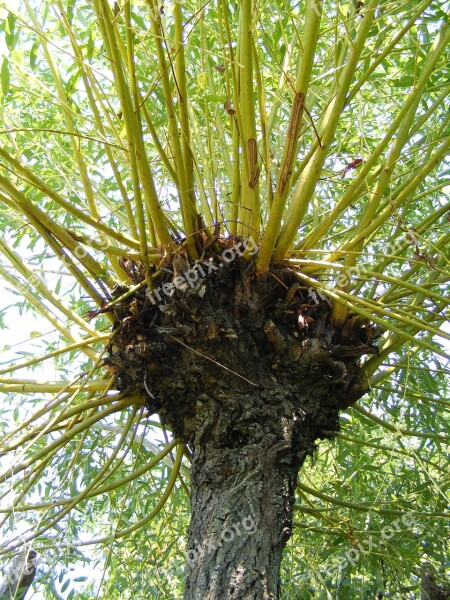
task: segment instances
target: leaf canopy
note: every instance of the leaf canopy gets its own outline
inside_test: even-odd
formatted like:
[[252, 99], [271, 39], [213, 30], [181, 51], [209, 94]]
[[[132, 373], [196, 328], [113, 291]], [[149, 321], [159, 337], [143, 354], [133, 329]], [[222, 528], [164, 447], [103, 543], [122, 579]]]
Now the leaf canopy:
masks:
[[120, 257], [143, 261], [149, 284], [163, 254], [183, 243], [193, 260], [200, 257], [194, 240], [200, 231], [211, 241], [216, 234], [253, 238], [260, 246], [256, 268], [264, 273], [273, 261], [289, 261], [304, 286], [332, 303], [336, 324], [351, 318], [369, 319], [383, 329], [379, 353], [362, 364], [371, 382], [371, 393], [342, 416], [342, 432], [336, 441], [323, 443], [298, 484], [297, 525], [282, 571], [286, 598], [330, 598], [367, 598], [386, 588], [391, 597], [416, 598], [421, 565], [428, 561], [448, 577], [448, 466], [445, 449], [449, 439], [448, 283], [449, 267], [449, 2], [435, 1], [264, 2], [128, 1], [21, 0], [0, 5], [0, 271], [4, 286], [0, 323], [5, 340], [0, 368], [2, 493], [0, 503], [4, 555], [31, 541], [42, 557], [38, 586], [44, 596], [69, 598], [180, 597], [184, 568], [184, 536], [189, 510], [186, 488], [190, 470], [181, 450], [132, 394], [118, 394], [100, 366], [112, 325], [106, 313], [91, 321], [87, 314], [110, 300], [112, 288], [127, 281]]

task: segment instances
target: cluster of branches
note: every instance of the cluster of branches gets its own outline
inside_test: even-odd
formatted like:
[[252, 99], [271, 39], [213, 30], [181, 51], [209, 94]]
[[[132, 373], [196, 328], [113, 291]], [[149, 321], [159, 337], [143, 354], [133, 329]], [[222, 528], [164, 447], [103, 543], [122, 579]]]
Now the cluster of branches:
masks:
[[[321, 455], [329, 477], [299, 486], [301, 508], [319, 520], [307, 527], [342, 532], [348, 513], [326, 516], [329, 506], [365, 516], [377, 501], [376, 484], [367, 501], [336, 501], [330, 481], [334, 454], [356, 439], [363, 463], [384, 465], [385, 458], [419, 468], [410, 492], [414, 502], [425, 478], [434, 482], [445, 475], [439, 445], [449, 439], [443, 416], [448, 409], [443, 380], [448, 372], [448, 354], [438, 340], [448, 341], [448, 218], [448, 153], [450, 148], [448, 54], [450, 30], [443, 8], [437, 1], [394, 3], [381, 0], [345, 4], [312, 0], [297, 5], [284, 2], [176, 2], [163, 8], [154, 0], [140, 4], [96, 0], [81, 8], [72, 2], [43, 2], [37, 11], [32, 0], [24, 0], [8, 11], [3, 9], [1, 31], [6, 51], [1, 68], [0, 192], [1, 250], [0, 273], [20, 310], [31, 310], [52, 329], [49, 334], [32, 335], [24, 356], [0, 365], [0, 389], [11, 401], [2, 409], [8, 422], [19, 421], [2, 438], [3, 526], [15, 515], [41, 513], [38, 519], [29, 518], [18, 543], [5, 543], [6, 553], [38, 537], [54, 545], [53, 532], [89, 499], [114, 494], [149, 471], [156, 478], [141, 520], [89, 540], [103, 544], [136, 532], [159, 513], [182, 473], [182, 449], [176, 441], [145, 450], [143, 432], [149, 419], [139, 395], [112, 393], [114, 381], [101, 370], [104, 349], [111, 337], [108, 312], [92, 323], [88, 310], [117, 302], [110, 290], [126, 279], [120, 257], [143, 262], [148, 287], [156, 285], [160, 260], [181, 245], [193, 261], [202, 258], [195, 237], [200, 233], [213, 243], [216, 235], [250, 237], [260, 244], [255, 267], [260, 274], [284, 259], [298, 273], [299, 283], [330, 301], [336, 325], [356, 316], [378, 324], [384, 332], [379, 351], [362, 365], [379, 406], [352, 408], [351, 431]], [[420, 503], [429, 507], [416, 514], [427, 523], [444, 518], [444, 487], [437, 483], [437, 502], [421, 497]], [[43, 366], [57, 360], [60, 378], [22, 378], [17, 375]], [[410, 501], [398, 507], [398, 488], [392, 479], [393, 503], [380, 511], [410, 510]], [[75, 482], [69, 499], [61, 493], [69, 477]], [[353, 477], [343, 461], [342, 485]], [[382, 432], [376, 441], [367, 437], [375, 425]], [[95, 453], [97, 464], [88, 466], [87, 448]], [[401, 407], [391, 401], [395, 391], [405, 400]], [[83, 486], [74, 472], [84, 466]], [[311, 497], [325, 506], [310, 507]], [[52, 474], [63, 468], [55, 485]], [[102, 455], [100, 441], [109, 451]]]

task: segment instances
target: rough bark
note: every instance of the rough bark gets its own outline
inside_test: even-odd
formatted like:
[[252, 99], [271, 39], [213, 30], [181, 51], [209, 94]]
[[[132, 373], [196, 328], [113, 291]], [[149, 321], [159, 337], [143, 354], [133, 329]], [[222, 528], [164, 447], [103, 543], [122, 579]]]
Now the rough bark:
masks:
[[[311, 291], [300, 287], [293, 272], [284, 266], [275, 266], [270, 273], [256, 278], [251, 265], [235, 256], [233, 261], [224, 261], [216, 254], [203, 267], [205, 275], [188, 286], [177, 286], [155, 303], [155, 292], [142, 290], [117, 310], [115, 327], [122, 329], [109, 349], [108, 367], [116, 373], [121, 388], [143, 387], [152, 407], [177, 437], [186, 442], [192, 454], [191, 497], [192, 514], [188, 537], [185, 600], [265, 600], [278, 598], [280, 593], [279, 575], [282, 552], [291, 533], [297, 474], [306, 457], [313, 452], [317, 438], [332, 438], [339, 429], [339, 410], [355, 402], [367, 389], [359, 374], [358, 359], [362, 354], [376, 352], [372, 345], [373, 331], [369, 324], [352, 320], [338, 331], [329, 321], [330, 305]], [[178, 255], [166, 267], [166, 282], [174, 281], [183, 272]], [[132, 263], [127, 266], [131, 278], [137, 281]], [[192, 267], [186, 259], [184, 268]]]
[[30, 588], [36, 572], [36, 559], [37, 553], [33, 550], [29, 549], [24, 553], [14, 558], [10, 567], [3, 581], [0, 585], [0, 600], [24, 600], [28, 590]]
[[433, 574], [430, 569], [431, 568], [423, 567], [421, 575], [421, 591], [420, 600], [447, 600], [450, 596], [450, 589], [444, 587], [437, 584]]
[[274, 395], [273, 389], [260, 390], [254, 394], [240, 392], [236, 388], [232, 397], [228, 391], [217, 394], [214, 403], [208, 402], [198, 407], [198, 423], [191, 479], [192, 498], [192, 516], [189, 530], [187, 559], [188, 573], [184, 599], [274, 599], [280, 597], [279, 575], [282, 552], [292, 530], [292, 510], [298, 469], [306, 457], [314, 448], [314, 433], [300, 401], [294, 405], [289, 394]]

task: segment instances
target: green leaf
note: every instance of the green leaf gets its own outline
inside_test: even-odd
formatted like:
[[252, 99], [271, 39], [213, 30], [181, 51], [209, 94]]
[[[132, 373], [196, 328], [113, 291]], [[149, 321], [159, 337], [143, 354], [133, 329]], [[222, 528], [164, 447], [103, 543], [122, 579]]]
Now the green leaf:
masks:
[[79, 80], [81, 76], [81, 70], [79, 70], [73, 74], [69, 79], [66, 85], [65, 86], [65, 90], [68, 95], [71, 95], [76, 89]]
[[15, 27], [17, 18], [14, 14], [10, 12], [6, 20], [5, 27], [5, 41], [8, 48], [11, 51], [14, 47], [17, 41], [15, 33]]
[[209, 101], [207, 102], [221, 103], [225, 103], [227, 99], [225, 96], [223, 96], [215, 94], [208, 94], [206, 95], [205, 96], [205, 100]]
[[37, 61], [38, 51], [40, 45], [38, 41], [36, 41], [32, 46], [30, 52], [29, 61], [30, 59], [30, 65], [33, 70], [35, 70], [37, 65]]
[[71, 25], [72, 24], [74, 16], [74, 10], [76, 2], [76, 0], [66, 0], [67, 8], [67, 13], [68, 21]]
[[95, 47], [94, 40], [93, 36], [91, 31], [89, 35], [88, 42], [86, 48], [86, 56], [87, 60], [91, 60], [93, 56]]
[[138, 14], [137, 14], [133, 12], [131, 16], [132, 20], [138, 25], [141, 30], [145, 31], [147, 28], [147, 26], [144, 18]]
[[1, 76], [1, 85], [2, 91], [5, 96], [9, 93], [10, 89], [10, 80], [9, 63], [7, 58], [5, 57], [3, 60], [2, 64], [0, 78]]
[[57, 296], [60, 292], [62, 284], [62, 278], [60, 277], [57, 282], [55, 288], [55, 294], [57, 294]]

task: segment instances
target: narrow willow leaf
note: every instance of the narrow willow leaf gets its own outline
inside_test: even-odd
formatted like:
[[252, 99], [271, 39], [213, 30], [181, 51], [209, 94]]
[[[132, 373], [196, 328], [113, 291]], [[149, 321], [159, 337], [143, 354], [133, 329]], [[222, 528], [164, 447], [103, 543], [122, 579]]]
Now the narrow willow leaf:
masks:
[[3, 60], [1, 70], [0, 76], [1, 80], [1, 86], [3, 94], [6, 96], [10, 90], [10, 79], [9, 62], [6, 56]]

